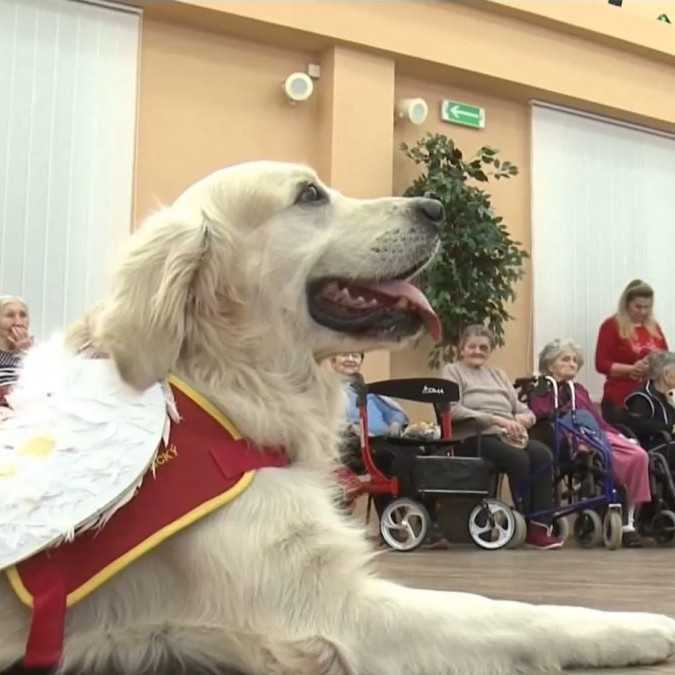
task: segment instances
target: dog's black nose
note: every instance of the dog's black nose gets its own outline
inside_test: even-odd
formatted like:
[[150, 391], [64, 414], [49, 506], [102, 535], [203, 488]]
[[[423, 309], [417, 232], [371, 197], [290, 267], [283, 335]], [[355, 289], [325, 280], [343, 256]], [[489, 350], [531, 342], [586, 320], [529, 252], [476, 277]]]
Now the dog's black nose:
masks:
[[420, 198], [418, 201], [418, 209], [426, 218], [435, 224], [439, 224], [444, 220], [445, 214], [444, 208], [441, 202], [435, 199], [427, 198]]

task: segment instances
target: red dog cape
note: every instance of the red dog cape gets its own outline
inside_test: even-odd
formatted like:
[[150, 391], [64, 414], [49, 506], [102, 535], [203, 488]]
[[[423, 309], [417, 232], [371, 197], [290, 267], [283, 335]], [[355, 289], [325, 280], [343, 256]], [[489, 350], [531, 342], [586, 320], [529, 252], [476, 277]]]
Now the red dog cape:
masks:
[[181, 421], [172, 425], [168, 441], [160, 449], [152, 470], [147, 473], [137, 494], [114, 514], [103, 527], [83, 532], [72, 541], [41, 552], [7, 570], [9, 582], [21, 601], [32, 608], [32, 621], [24, 662], [26, 667], [48, 667], [56, 665], [61, 659], [66, 608], [78, 602], [132, 562], [176, 533], [237, 497], [251, 484], [256, 468], [285, 466], [289, 462], [284, 452], [274, 449], [259, 449], [240, 437], [233, 425], [209, 402], [185, 383], [172, 376], [170, 384]]

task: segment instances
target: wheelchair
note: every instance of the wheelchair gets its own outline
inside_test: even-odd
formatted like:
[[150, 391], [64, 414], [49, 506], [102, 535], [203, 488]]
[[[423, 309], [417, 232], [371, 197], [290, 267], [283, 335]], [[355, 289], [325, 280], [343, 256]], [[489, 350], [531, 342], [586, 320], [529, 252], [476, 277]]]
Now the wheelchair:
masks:
[[[360, 454], [365, 473], [356, 489], [369, 496], [368, 515], [374, 501], [380, 520], [380, 533], [384, 542], [395, 551], [413, 551], [424, 543], [432, 527], [437, 527], [449, 541], [457, 538], [457, 515], [464, 511], [460, 506], [468, 501], [470, 506], [465, 522], [466, 531], [474, 545], [487, 550], [497, 550], [524, 539], [526, 527], [523, 515], [495, 497], [495, 467], [480, 457], [456, 456], [460, 441], [452, 439], [450, 406], [459, 399], [459, 388], [454, 382], [436, 378], [412, 378], [377, 382], [363, 385], [357, 393], [360, 418]], [[373, 394], [432, 404], [441, 432], [439, 439], [418, 439], [391, 437], [368, 437], [367, 396]]]
[[627, 413], [623, 418], [623, 423], [612, 424], [623, 433], [637, 439], [648, 452], [650, 487], [652, 498], [651, 502], [641, 505], [637, 519], [638, 532], [643, 536], [652, 538], [661, 546], [675, 546], [675, 441], [671, 433], [664, 431], [647, 435], [640, 433], [639, 425], [631, 424], [631, 415]]

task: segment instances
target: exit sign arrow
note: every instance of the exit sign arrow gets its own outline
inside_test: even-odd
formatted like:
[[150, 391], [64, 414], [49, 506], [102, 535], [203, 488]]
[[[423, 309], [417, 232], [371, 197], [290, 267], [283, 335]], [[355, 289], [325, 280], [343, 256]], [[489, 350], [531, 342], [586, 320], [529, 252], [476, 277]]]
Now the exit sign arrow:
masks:
[[484, 108], [457, 101], [449, 100], [443, 100], [441, 106], [441, 119], [447, 122], [480, 129], [485, 128], [486, 117]]

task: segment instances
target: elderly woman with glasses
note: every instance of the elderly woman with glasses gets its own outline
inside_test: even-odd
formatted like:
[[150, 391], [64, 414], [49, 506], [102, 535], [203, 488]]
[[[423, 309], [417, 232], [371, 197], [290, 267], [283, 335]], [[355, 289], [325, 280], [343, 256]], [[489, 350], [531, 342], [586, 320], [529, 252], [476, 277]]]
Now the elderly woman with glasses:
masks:
[[[571, 383], [575, 393], [576, 409], [586, 413], [583, 417], [583, 423], [593, 427], [607, 443], [612, 455], [612, 463], [615, 479], [625, 489], [627, 504], [627, 522], [624, 528], [623, 544], [628, 547], [639, 547], [641, 543], [636, 531], [634, 519], [636, 507], [651, 500], [648, 456], [645, 450], [636, 442], [625, 437], [616, 429], [606, 422], [598, 412], [586, 388], [574, 380], [584, 362], [582, 351], [574, 341], [567, 339], [559, 339], [548, 343], [539, 354], [539, 369], [541, 374], [551, 376], [559, 384]], [[529, 404], [538, 419], [547, 419], [552, 416], [554, 409], [553, 393], [548, 391], [531, 396]], [[563, 412], [571, 407], [571, 396], [568, 386], [559, 388], [559, 405]]]

